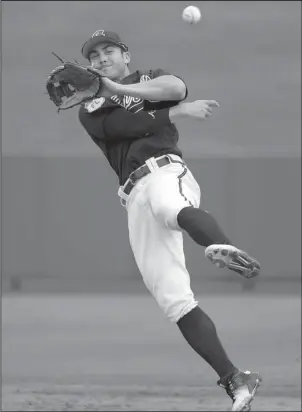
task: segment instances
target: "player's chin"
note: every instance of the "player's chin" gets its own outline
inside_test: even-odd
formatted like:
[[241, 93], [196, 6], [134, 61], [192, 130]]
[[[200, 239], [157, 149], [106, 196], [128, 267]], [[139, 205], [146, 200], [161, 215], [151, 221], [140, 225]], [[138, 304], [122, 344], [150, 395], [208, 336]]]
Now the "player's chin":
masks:
[[119, 73], [118, 71], [113, 69], [111, 70], [108, 69], [110, 68], [106, 68], [106, 70], [101, 70], [99, 71], [101, 75], [113, 81], [117, 81], [120, 77]]
[[109, 70], [108, 69], [110, 68], [103, 68], [101, 69], [92, 67], [93, 69], [94, 70], [100, 74], [100, 75], [110, 78], [110, 74], [111, 74]]
[[102, 75], [107, 77], [110, 78], [110, 79], [115, 77], [115, 73], [116, 74], [114, 69], [110, 66], [108, 67], [102, 68], [100, 71], [100, 72]]

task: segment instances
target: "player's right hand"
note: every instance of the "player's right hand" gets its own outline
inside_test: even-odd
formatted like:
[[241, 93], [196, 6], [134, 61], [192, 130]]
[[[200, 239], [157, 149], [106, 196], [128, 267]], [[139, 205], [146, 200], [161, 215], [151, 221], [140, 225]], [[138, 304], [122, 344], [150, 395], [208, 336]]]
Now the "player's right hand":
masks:
[[213, 100], [195, 100], [197, 101], [189, 102], [185, 102], [181, 103], [183, 107], [182, 108], [183, 111], [185, 115], [191, 117], [196, 118], [202, 120], [209, 118], [212, 114], [213, 108], [215, 107], [219, 107], [219, 103], [217, 101]]

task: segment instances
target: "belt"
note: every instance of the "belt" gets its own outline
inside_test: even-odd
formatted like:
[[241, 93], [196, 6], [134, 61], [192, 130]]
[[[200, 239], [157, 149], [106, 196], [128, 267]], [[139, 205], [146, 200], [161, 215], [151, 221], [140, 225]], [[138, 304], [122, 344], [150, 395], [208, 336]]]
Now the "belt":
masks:
[[[129, 195], [138, 180], [151, 173], [151, 171], [147, 164], [144, 164], [130, 174], [122, 190], [126, 195]], [[162, 167], [174, 161], [167, 155], [164, 156], [157, 158], [159, 159], [154, 159], [158, 166], [158, 167]]]

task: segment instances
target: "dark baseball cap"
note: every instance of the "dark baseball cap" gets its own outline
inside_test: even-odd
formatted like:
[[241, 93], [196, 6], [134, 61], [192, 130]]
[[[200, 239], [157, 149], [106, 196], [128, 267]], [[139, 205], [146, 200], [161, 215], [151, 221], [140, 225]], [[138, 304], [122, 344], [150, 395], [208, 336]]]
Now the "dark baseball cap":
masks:
[[92, 34], [91, 38], [83, 45], [82, 50], [82, 54], [87, 60], [89, 57], [89, 55], [91, 51], [97, 44], [106, 43], [110, 43], [117, 46], [121, 48], [125, 51], [128, 51], [128, 47], [123, 43], [122, 42], [118, 34], [114, 32], [102, 30], [97, 30], [96, 32]]

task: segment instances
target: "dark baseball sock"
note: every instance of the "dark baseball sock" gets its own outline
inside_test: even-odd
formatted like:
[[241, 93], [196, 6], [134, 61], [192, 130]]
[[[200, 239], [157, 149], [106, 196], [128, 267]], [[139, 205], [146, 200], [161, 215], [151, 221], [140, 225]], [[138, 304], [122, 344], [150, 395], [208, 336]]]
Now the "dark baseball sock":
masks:
[[225, 236], [218, 224], [212, 215], [206, 211], [197, 208], [191, 207], [185, 207], [178, 213], [177, 220], [180, 227], [185, 230], [194, 241], [202, 246], [207, 247], [213, 244], [231, 244], [230, 240]]
[[217, 335], [216, 328], [213, 322], [205, 312], [204, 313], [198, 305], [191, 311], [180, 319], [177, 324], [184, 337], [192, 348], [216, 371], [220, 378], [230, 374], [238, 370], [229, 359]]

